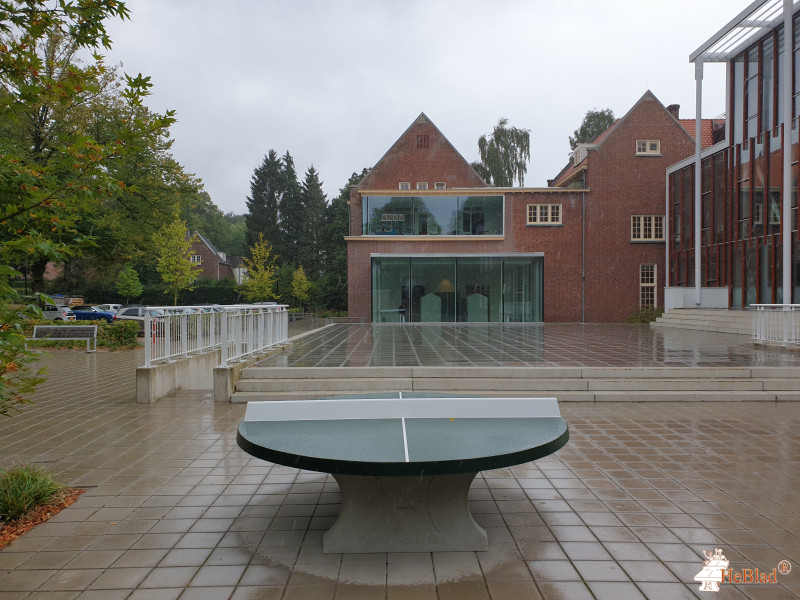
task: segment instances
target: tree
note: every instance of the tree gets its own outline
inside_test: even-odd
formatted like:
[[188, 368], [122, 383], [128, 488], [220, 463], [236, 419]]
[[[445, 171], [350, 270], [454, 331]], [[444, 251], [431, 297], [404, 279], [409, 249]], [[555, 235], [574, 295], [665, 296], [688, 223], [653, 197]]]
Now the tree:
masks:
[[[41, 314], [33, 304], [27, 304], [11, 285], [11, 280], [20, 275], [17, 264], [32, 274], [34, 291], [40, 290], [46, 261], [61, 261], [93, 241], [77, 229], [77, 224], [95, 200], [112, 195], [121, 185], [110, 169], [114, 162], [139, 151], [143, 144], [166, 133], [175, 116], [172, 111], [156, 116], [142, 109], [142, 100], [149, 92], [150, 78], [125, 76], [122, 88], [108, 85], [110, 77], [98, 49], [112, 46], [104, 22], [111, 17], [128, 18], [128, 9], [119, 0], [1, 0], [0, 5], [0, 211], [0, 414], [6, 415], [31, 392], [42, 379], [42, 370], [33, 370], [34, 353], [25, 349], [24, 319]], [[112, 88], [116, 90], [117, 105], [126, 118], [119, 120], [113, 138], [100, 137], [87, 118], [91, 104]], [[82, 62], [75, 60], [78, 54], [85, 56]]]
[[583, 143], [588, 143], [607, 130], [615, 121], [614, 112], [610, 109], [605, 109], [601, 110], [593, 109], [587, 112], [579, 128], [574, 131], [574, 136], [569, 136], [569, 142], [571, 150], [575, 150], [578, 144]]
[[272, 246], [264, 237], [263, 233], [259, 233], [257, 242], [250, 249], [250, 258], [245, 257], [243, 261], [247, 272], [247, 278], [241, 285], [241, 291], [248, 302], [258, 302], [276, 300], [279, 296], [275, 296], [276, 269], [275, 263], [278, 256], [272, 256]]
[[528, 162], [530, 158], [530, 130], [508, 126], [508, 119], [501, 117], [488, 138], [484, 134], [479, 138], [478, 143], [480, 162], [471, 163], [473, 167], [486, 183], [499, 187], [512, 187], [517, 180], [519, 186], [523, 186]]
[[323, 232], [327, 202], [318, 173], [313, 165], [307, 170], [302, 187], [302, 198], [305, 226], [302, 241], [298, 249], [300, 263], [315, 281], [322, 274], [325, 249], [323, 239]]
[[329, 309], [342, 310], [347, 310], [347, 289], [348, 285], [347, 270], [347, 251], [345, 236], [349, 235], [349, 211], [350, 187], [359, 183], [369, 173], [369, 169], [364, 168], [360, 174], [353, 172], [346, 184], [340, 189], [339, 194], [327, 207], [322, 235], [324, 250], [324, 273], [318, 285], [320, 303]]
[[192, 245], [196, 238], [189, 236], [185, 223], [176, 217], [172, 222], [163, 227], [153, 238], [153, 246], [156, 252], [157, 260], [156, 268], [167, 287], [164, 293], [172, 293], [173, 299], [173, 305], [177, 305], [178, 293], [182, 290], [191, 288], [197, 277], [197, 273], [202, 269], [200, 265], [191, 263]]
[[126, 265], [119, 274], [116, 281], [116, 290], [121, 296], [125, 297], [125, 303], [128, 304], [131, 297], [140, 297], [143, 291], [143, 287], [139, 279], [138, 274], [130, 265]]
[[309, 297], [309, 291], [311, 284], [306, 276], [302, 265], [301, 265], [294, 270], [292, 277], [292, 294], [295, 300], [297, 300], [301, 308], [307, 301]]
[[245, 220], [247, 230], [246, 235], [246, 245], [251, 248], [257, 244], [261, 235], [269, 240], [277, 240], [279, 236], [279, 229], [278, 206], [283, 193], [282, 161], [272, 148], [264, 158], [261, 165], [255, 169], [250, 185], [251, 193], [247, 198], [246, 204], [248, 211]]
[[305, 243], [305, 237], [308, 231], [307, 224], [305, 220], [305, 210], [302, 191], [298, 181], [293, 159], [287, 150], [282, 158], [283, 168], [282, 172], [283, 192], [279, 202], [279, 215], [280, 237], [276, 250], [280, 255], [283, 263], [298, 263], [301, 245]]

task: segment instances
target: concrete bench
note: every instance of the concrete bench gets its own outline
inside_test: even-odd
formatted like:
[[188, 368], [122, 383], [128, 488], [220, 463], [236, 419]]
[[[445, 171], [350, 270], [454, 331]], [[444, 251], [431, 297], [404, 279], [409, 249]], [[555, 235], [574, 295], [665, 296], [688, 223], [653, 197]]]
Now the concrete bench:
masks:
[[26, 338], [26, 341], [41, 340], [63, 341], [74, 340], [85, 340], [87, 353], [96, 351], [97, 325], [67, 325], [63, 326], [47, 325], [35, 325], [32, 338]]

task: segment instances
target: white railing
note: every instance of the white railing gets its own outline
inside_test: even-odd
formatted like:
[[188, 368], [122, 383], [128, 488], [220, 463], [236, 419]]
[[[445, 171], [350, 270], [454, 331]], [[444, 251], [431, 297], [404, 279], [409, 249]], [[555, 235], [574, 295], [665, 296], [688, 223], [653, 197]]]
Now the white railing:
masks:
[[800, 304], [754, 304], [750, 306], [755, 310], [755, 317], [753, 321], [753, 339], [759, 342], [777, 342], [785, 344], [800, 344]]
[[281, 344], [288, 339], [288, 318], [287, 305], [265, 304], [216, 306], [212, 307], [186, 306], [148, 306], [144, 318], [145, 367], [155, 364], [217, 349], [221, 351], [221, 366], [226, 366], [230, 362]]

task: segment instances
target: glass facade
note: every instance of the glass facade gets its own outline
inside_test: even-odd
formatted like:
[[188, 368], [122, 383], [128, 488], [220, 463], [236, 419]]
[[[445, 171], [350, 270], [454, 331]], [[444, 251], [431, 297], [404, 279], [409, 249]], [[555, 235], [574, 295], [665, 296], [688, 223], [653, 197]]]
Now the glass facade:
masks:
[[362, 198], [363, 214], [362, 235], [503, 235], [503, 196], [437, 196], [366, 196]]
[[455, 256], [372, 257], [372, 322], [541, 322], [543, 318], [543, 257], [517, 256]]
[[[671, 228], [669, 286], [694, 286], [694, 275], [690, 264], [695, 255], [695, 246], [700, 245], [701, 281], [710, 286], [728, 287], [730, 307], [742, 308], [755, 303], [800, 302], [800, 262], [797, 214], [798, 172], [797, 154], [798, 120], [800, 113], [800, 15], [794, 15], [792, 35], [786, 35], [782, 26], [773, 29], [731, 60], [729, 86], [730, 98], [729, 113], [731, 137], [725, 149], [703, 158], [701, 186], [701, 215], [694, 216], [693, 164], [670, 174]], [[793, 145], [791, 203], [793, 210], [790, 224], [782, 224], [783, 184], [783, 135], [790, 135]], [[786, 89], [793, 91], [792, 124], [785, 124], [783, 117], [783, 94]], [[783, 260], [791, 261], [792, 293], [785, 293], [783, 286]], [[794, 54], [794, 69], [788, 73], [784, 71], [783, 58], [787, 51]], [[783, 257], [784, 235], [791, 235], [792, 256]], [[693, 218], [701, 218], [701, 240], [694, 239]]]

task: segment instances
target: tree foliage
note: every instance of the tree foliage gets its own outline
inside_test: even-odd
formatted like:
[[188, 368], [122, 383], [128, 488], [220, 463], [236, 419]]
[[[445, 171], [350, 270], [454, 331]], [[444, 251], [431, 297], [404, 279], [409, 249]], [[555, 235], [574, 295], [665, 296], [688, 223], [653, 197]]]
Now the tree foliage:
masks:
[[[24, 317], [36, 315], [36, 308], [25, 304], [9, 282], [23, 270], [32, 274], [34, 292], [40, 289], [46, 261], [61, 261], [96, 242], [96, 236], [82, 227], [82, 218], [103, 199], [112, 197], [126, 184], [114, 175], [113, 166], [165, 135], [175, 114], [154, 115], [142, 107], [151, 85], [149, 79], [140, 75], [119, 80], [107, 67], [98, 51], [112, 45], [104, 24], [108, 18], [128, 18], [126, 5], [116, 0], [1, 0], [0, 5], [0, 314], [0, 414], [4, 414], [35, 389], [42, 372], [33, 370], [34, 355], [26, 350], [20, 324]], [[114, 105], [114, 118], [102, 121], [92, 118], [96, 104]]]
[[143, 292], [143, 287], [136, 271], [130, 265], [126, 265], [120, 272], [116, 281], [116, 289], [119, 295], [125, 298], [125, 304], [129, 303], [130, 298], [136, 298], [141, 296]]
[[255, 247], [261, 235], [269, 240], [276, 240], [280, 236], [278, 213], [278, 206], [283, 194], [283, 165], [275, 150], [270, 149], [261, 164], [255, 170], [250, 183], [251, 192], [246, 201], [248, 212], [245, 218], [246, 228], [246, 243], [249, 248]]
[[507, 118], [501, 118], [489, 136], [483, 135], [479, 138], [478, 143], [480, 162], [472, 163], [473, 167], [486, 183], [499, 187], [512, 187], [517, 180], [519, 186], [524, 186], [524, 178], [527, 171], [527, 164], [530, 159], [530, 130], [510, 127]]
[[311, 287], [311, 283], [308, 279], [302, 265], [301, 265], [295, 269], [292, 275], [292, 281], [291, 285], [293, 298], [298, 302], [301, 307], [309, 300], [309, 291]]
[[276, 251], [285, 263], [298, 263], [300, 255], [300, 248], [303, 243], [308, 232], [304, 216], [306, 214], [301, 186], [298, 182], [294, 161], [288, 150], [282, 158], [282, 193], [279, 203], [279, 236], [275, 243]]
[[327, 202], [318, 173], [312, 164], [307, 171], [301, 187], [304, 229], [302, 233], [302, 242], [298, 249], [298, 262], [313, 279], [318, 279], [323, 270], [324, 257], [326, 249], [323, 240], [323, 231], [326, 216]]
[[242, 283], [241, 288], [242, 293], [248, 302], [255, 302], [270, 301], [278, 299], [275, 293], [275, 286], [277, 275], [277, 268], [275, 264], [277, 257], [272, 255], [272, 246], [264, 237], [263, 233], [259, 233], [257, 241], [250, 249], [250, 257], [243, 260], [247, 274], [247, 279]]
[[578, 144], [583, 143], [590, 143], [598, 136], [606, 131], [615, 121], [614, 112], [610, 109], [601, 109], [603, 110], [592, 109], [587, 112], [579, 128], [574, 131], [574, 135], [569, 137], [569, 142], [571, 150], [575, 150]]
[[157, 269], [167, 287], [166, 293], [172, 293], [173, 305], [177, 305], [178, 293], [185, 289], [191, 289], [201, 268], [200, 264], [193, 264], [190, 257], [192, 253], [192, 244], [196, 238], [188, 236], [188, 231], [184, 222], [178, 218], [163, 227], [153, 238], [153, 245], [157, 258]]

